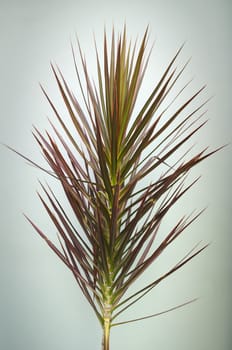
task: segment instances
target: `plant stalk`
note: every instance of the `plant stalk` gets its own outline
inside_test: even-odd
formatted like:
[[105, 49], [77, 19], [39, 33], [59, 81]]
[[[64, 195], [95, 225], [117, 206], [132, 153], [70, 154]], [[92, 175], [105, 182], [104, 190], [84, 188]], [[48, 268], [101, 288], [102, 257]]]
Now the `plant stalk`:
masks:
[[106, 318], [104, 319], [103, 330], [102, 346], [102, 350], [109, 350], [110, 348], [109, 342], [110, 338], [110, 318]]

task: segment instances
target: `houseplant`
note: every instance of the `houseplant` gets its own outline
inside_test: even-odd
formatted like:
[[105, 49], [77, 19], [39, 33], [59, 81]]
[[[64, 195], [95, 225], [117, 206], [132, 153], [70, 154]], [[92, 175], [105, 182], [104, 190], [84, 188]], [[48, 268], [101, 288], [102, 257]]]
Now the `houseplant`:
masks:
[[116, 41], [113, 29], [109, 46], [106, 33], [104, 37], [103, 64], [96, 46], [97, 85], [92, 82], [82, 50], [77, 42], [82, 72], [80, 72], [74, 48], [72, 49], [75, 71], [82, 98], [82, 103], [72, 91], [59, 68], [52, 65], [52, 70], [72, 125], [71, 129], [46, 92], [42, 87], [62, 131], [52, 122], [53, 135], [48, 132], [44, 135], [35, 127], [33, 134], [50, 168], [46, 170], [23, 155], [26, 159], [58, 180], [62, 186], [68, 203], [74, 214], [70, 217], [66, 206], [62, 205], [51, 188], [41, 185], [46, 198], [39, 196], [58, 233], [59, 245], [49, 240], [47, 236], [31, 219], [26, 217], [38, 233], [72, 272], [80, 288], [96, 315], [103, 329], [102, 350], [109, 350], [110, 331], [112, 327], [154, 316], [150, 315], [132, 320], [118, 321], [118, 316], [131, 307], [160, 283], [186, 264], [206, 248], [207, 244], [193, 249], [167, 272], [135, 292], [129, 293], [130, 287], [144, 272], [184, 231], [200, 215], [202, 210], [191, 216], [184, 216], [178, 219], [175, 226], [156, 244], [160, 226], [170, 210], [195, 183], [198, 179], [186, 185], [186, 179], [192, 168], [215, 152], [209, 152], [205, 149], [193, 155], [188, 143], [205, 124], [203, 107], [205, 103], [198, 103], [198, 98], [205, 87], [198, 90], [176, 108], [176, 103], [183, 92], [188, 88], [188, 84], [177, 90], [172, 100], [168, 99], [182, 76], [186, 65], [177, 70], [176, 61], [183, 47], [177, 52], [138, 112], [134, 112], [136, 103], [150, 55], [146, 53], [148, 30], [146, 30], [139, 46], [127, 42], [126, 28]]

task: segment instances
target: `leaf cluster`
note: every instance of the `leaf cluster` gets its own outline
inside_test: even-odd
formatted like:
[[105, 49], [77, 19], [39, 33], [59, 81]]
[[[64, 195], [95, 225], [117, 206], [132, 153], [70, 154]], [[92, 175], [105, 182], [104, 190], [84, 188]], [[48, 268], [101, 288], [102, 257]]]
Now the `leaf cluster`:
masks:
[[[48, 173], [57, 178], [62, 186], [68, 202], [79, 224], [74, 224], [63, 206], [50, 188], [42, 187], [47, 199], [39, 194], [41, 200], [58, 233], [60, 246], [55, 245], [35, 223], [28, 219], [39, 234], [72, 272], [80, 288], [102, 324], [108, 316], [112, 325], [121, 324], [113, 322], [120, 314], [149, 292], [162, 281], [175, 272], [197, 255], [207, 246], [196, 247], [164, 274], [137, 291], [130, 294], [128, 290], [131, 286], [145, 271], [202, 212], [199, 212], [193, 216], [183, 216], [165, 236], [158, 245], [154, 245], [162, 220], [197, 180], [189, 185], [185, 185], [186, 177], [192, 168], [213, 153], [203, 150], [191, 156], [192, 150], [187, 148], [188, 142], [205, 124], [203, 107], [206, 103], [198, 103], [197, 99], [205, 87], [201, 88], [176, 107], [181, 95], [187, 88], [188, 83], [175, 93], [175, 86], [182, 76], [186, 65], [179, 69], [175, 65], [182, 48], [178, 51], [137, 113], [135, 107], [150, 55], [147, 51], [148, 29], [139, 44], [128, 42], [125, 28], [123, 32], [116, 40], [114, 30], [109, 44], [105, 33], [102, 63], [96, 46], [97, 82], [92, 82], [84, 55], [77, 40], [78, 52], [81, 63], [81, 73], [77, 61], [77, 54], [72, 46], [73, 59], [77, 81], [81, 94], [81, 101], [72, 91], [59, 68], [52, 65], [52, 70], [63, 101], [68, 113], [72, 127], [71, 129], [43, 88], [43, 91], [60, 125], [62, 132], [51, 122], [55, 137], [48, 132], [43, 134], [35, 127], [33, 134], [49, 166]], [[174, 96], [172, 100], [168, 100], [169, 96]]]

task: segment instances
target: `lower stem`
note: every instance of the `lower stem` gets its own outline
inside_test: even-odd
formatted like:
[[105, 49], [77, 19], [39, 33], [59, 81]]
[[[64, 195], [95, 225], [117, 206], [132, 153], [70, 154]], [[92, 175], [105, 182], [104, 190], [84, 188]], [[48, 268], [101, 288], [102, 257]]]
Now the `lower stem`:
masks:
[[110, 348], [109, 344], [110, 334], [110, 320], [111, 319], [107, 318], [105, 320], [104, 318], [103, 331], [102, 346], [102, 350], [109, 350]]

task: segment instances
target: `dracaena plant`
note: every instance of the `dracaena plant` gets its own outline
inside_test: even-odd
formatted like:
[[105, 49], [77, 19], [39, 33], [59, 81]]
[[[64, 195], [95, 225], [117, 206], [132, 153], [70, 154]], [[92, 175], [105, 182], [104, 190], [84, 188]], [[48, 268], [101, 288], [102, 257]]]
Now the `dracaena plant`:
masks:
[[[72, 126], [60, 113], [55, 104], [42, 88], [58, 122], [60, 129], [51, 121], [53, 132], [43, 134], [35, 127], [33, 134], [50, 168], [43, 169], [58, 180], [62, 186], [69, 206], [62, 205], [50, 187], [42, 186], [43, 196], [39, 195], [44, 206], [58, 233], [59, 242], [49, 240], [47, 233], [42, 231], [32, 220], [27, 218], [38, 233], [71, 271], [86, 299], [95, 313], [103, 329], [102, 350], [109, 350], [109, 336], [112, 327], [154, 316], [147, 315], [131, 320], [118, 321], [118, 316], [131, 307], [160, 283], [182, 267], [205, 249], [207, 245], [195, 247], [172, 267], [168, 271], [136, 291], [130, 292], [130, 288], [134, 283], [184, 231], [202, 212], [179, 218], [173, 228], [157, 241], [160, 225], [171, 209], [192, 186], [197, 179], [186, 185], [186, 178], [193, 167], [216, 151], [209, 152], [205, 149], [195, 153], [189, 147], [189, 141], [205, 124], [203, 107], [206, 103], [196, 102], [204, 87], [190, 94], [188, 98], [180, 103], [181, 93], [186, 91], [188, 83], [175, 91], [176, 83], [180, 80], [186, 65], [178, 69], [175, 64], [182, 49], [181, 47], [166, 68], [158, 81], [139, 109], [135, 107], [150, 55], [147, 51], [148, 31], [146, 30], [139, 44], [128, 43], [125, 29], [116, 39], [113, 29], [109, 40], [105, 33], [102, 57], [95, 44], [97, 81], [92, 81], [84, 56], [77, 39], [77, 50], [72, 49], [76, 79], [80, 94], [76, 97], [58, 67], [52, 66], [53, 73]], [[77, 62], [77, 53], [80, 61], [80, 68]], [[30, 160], [30, 162], [42, 169], [39, 165]], [[69, 205], [73, 213], [70, 217]]]

